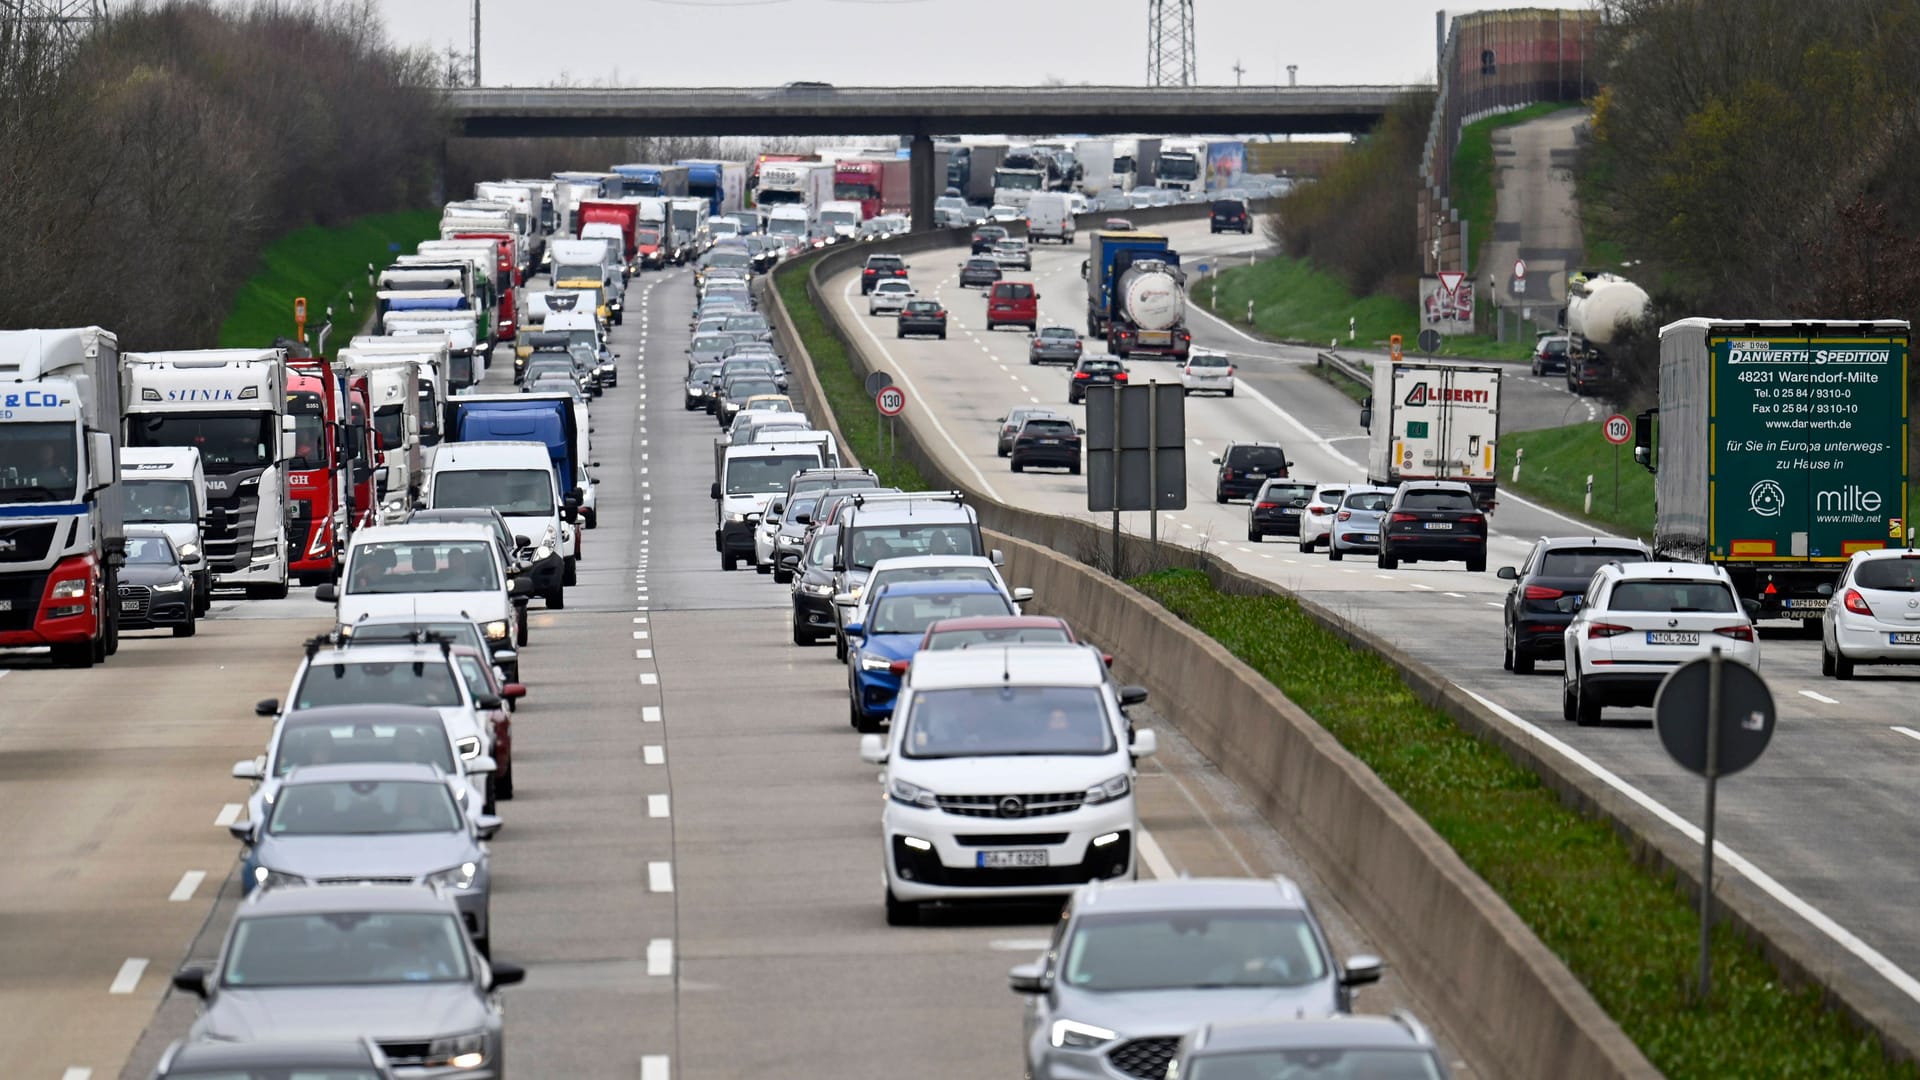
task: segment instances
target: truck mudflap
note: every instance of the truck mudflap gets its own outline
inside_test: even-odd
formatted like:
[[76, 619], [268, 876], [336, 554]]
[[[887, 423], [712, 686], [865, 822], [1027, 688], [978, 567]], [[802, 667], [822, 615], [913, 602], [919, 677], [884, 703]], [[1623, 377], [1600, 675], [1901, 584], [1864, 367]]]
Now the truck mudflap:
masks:
[[1791, 620], [1806, 623], [1817, 621], [1822, 618], [1844, 564], [1822, 565], [1787, 564], [1751, 564], [1720, 562], [1731, 578], [1737, 595], [1743, 600], [1755, 600], [1761, 606], [1757, 618]]

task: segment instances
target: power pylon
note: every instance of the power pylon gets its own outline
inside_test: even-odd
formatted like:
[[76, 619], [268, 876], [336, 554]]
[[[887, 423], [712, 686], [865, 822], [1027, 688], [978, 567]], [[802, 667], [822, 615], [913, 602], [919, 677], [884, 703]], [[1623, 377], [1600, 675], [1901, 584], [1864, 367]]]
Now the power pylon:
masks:
[[25, 33], [44, 31], [62, 47], [70, 46], [86, 37], [98, 23], [104, 22], [108, 15], [108, 0], [0, 0], [0, 40], [9, 44], [21, 40]]
[[1194, 0], [1149, 0], [1148, 86], [1194, 86], [1197, 74], [1195, 55]]

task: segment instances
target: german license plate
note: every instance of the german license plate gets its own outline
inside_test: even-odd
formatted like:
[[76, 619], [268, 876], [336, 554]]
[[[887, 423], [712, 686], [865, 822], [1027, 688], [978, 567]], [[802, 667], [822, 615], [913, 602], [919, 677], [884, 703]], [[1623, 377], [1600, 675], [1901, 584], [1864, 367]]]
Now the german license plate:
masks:
[[1284, 516], [1295, 516], [1299, 513], [1298, 509], [1292, 508], [1283, 508], [1278, 512]]
[[1785, 601], [1785, 607], [1798, 610], [1824, 610], [1829, 602], [1824, 598], [1805, 598], [1803, 599], [1789, 599]]
[[1039, 440], [1039, 445], [1060, 445], [1060, 440], [1056, 438], [1044, 438]]
[[1150, 346], [1169, 345], [1171, 341], [1171, 333], [1167, 331], [1141, 331], [1140, 336], [1140, 344]]
[[1648, 645], [1697, 645], [1699, 641], [1699, 632], [1663, 631], [1648, 631], [1646, 635]]
[[1424, 527], [1429, 530], [1450, 530], [1454, 527], [1451, 522], [1427, 522]]
[[1266, 478], [1267, 473], [1258, 471], [1249, 471], [1246, 475], [1246, 479], [1256, 480]]
[[13, 607], [13, 601], [10, 599], [0, 599], [0, 611], [11, 611]]
[[122, 600], [121, 602], [123, 611], [138, 611], [141, 605], [139, 600]]
[[1910, 632], [1897, 632], [1889, 634], [1890, 644], [1897, 645], [1920, 645], [1920, 633]]
[[1049, 864], [1048, 852], [1042, 848], [1032, 850], [993, 850], [977, 852], [977, 867], [987, 869], [1010, 868], [1046, 868]]
[[1362, 534], [1361, 539], [1365, 542], [1377, 542], [1378, 538], [1378, 534], [1374, 533], [1370, 533], [1366, 534]]

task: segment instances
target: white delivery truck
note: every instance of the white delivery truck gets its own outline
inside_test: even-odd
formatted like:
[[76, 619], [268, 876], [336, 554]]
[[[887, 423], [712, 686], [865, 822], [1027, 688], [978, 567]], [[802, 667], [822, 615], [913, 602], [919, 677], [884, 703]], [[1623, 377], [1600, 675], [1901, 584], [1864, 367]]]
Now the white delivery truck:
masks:
[[211, 606], [212, 572], [206, 558], [203, 525], [208, 513], [208, 490], [199, 450], [194, 447], [129, 447], [121, 450], [121, 484], [124, 494], [127, 524], [157, 526], [169, 536], [194, 580], [195, 616], [205, 615]]
[[829, 200], [821, 205], [816, 220], [817, 236], [829, 244], [833, 244], [857, 239], [862, 221], [862, 202], [855, 200]]
[[476, 385], [482, 380], [489, 361], [489, 350], [479, 337], [476, 312], [457, 311], [392, 311], [384, 319], [386, 336], [392, 338], [424, 337], [445, 339], [448, 349], [447, 385], [450, 393], [457, 393]]
[[1033, 194], [1026, 208], [1027, 235], [1030, 242], [1036, 245], [1043, 240], [1052, 240], [1071, 245], [1075, 236], [1075, 223], [1070, 197], [1066, 194], [1054, 192], [1042, 192]]
[[1482, 508], [1491, 511], [1496, 503], [1497, 481], [1495, 469], [1500, 417], [1501, 370], [1497, 367], [1447, 364], [1429, 361], [1406, 361], [1398, 363], [1377, 363], [1373, 369], [1373, 392], [1361, 407], [1361, 425], [1369, 431], [1368, 482], [1381, 486], [1396, 486], [1408, 480], [1451, 480], [1469, 484]]
[[339, 351], [337, 364], [347, 372], [366, 376], [368, 404], [375, 442], [375, 519], [378, 524], [402, 523], [420, 493], [424, 479], [426, 457], [421, 438], [420, 366], [410, 357], [363, 353], [352, 344]]

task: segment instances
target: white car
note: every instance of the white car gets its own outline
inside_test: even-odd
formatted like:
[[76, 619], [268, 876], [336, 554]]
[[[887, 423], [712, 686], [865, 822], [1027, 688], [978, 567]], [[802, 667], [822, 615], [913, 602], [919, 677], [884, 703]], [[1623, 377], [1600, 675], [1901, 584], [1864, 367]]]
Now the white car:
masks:
[[1032, 599], [1035, 592], [1030, 588], [1009, 588], [992, 558], [984, 556], [948, 555], [887, 557], [876, 562], [866, 580], [851, 592], [834, 596], [834, 603], [842, 609], [842, 624], [868, 621], [867, 601], [884, 585], [906, 582], [963, 580], [984, 581], [993, 584], [1008, 600], [1016, 614], [1021, 613], [1021, 604]]
[[1679, 665], [1708, 655], [1716, 645], [1725, 657], [1757, 668], [1761, 653], [1753, 623], [1724, 568], [1694, 563], [1650, 562], [1606, 565], [1597, 571], [1580, 599], [1566, 597], [1560, 602], [1568, 609], [1578, 608], [1563, 635], [1566, 660], [1563, 684], [1563, 715], [1584, 727], [1598, 722], [1604, 706], [1650, 706], [1663, 680]]
[[1299, 537], [1299, 551], [1310, 552], [1317, 545], [1327, 544], [1339, 509], [1350, 487], [1355, 485], [1335, 483], [1319, 485], [1314, 491], [1302, 516]]
[[1034, 645], [930, 651], [917, 656], [903, 682], [888, 733], [862, 736], [861, 759], [884, 766], [883, 853], [887, 923], [913, 925], [923, 903], [1061, 896], [1090, 880], [1135, 878], [1139, 819], [1133, 795], [1134, 760], [1156, 750], [1156, 735], [1148, 729], [1133, 731], [1122, 707], [1146, 700], [1144, 688], [1114, 686], [1099, 652], [1083, 645]]
[[1226, 355], [1197, 349], [1192, 351], [1181, 372], [1181, 381], [1185, 395], [1203, 392], [1216, 392], [1233, 398], [1235, 389], [1235, 366]]
[[1851, 679], [1857, 664], [1920, 664], [1920, 551], [1892, 548], [1856, 552], [1847, 564], [1822, 615], [1822, 674], [1842, 679]]
[[[351, 625], [368, 618], [446, 616], [463, 618], [480, 624], [491, 649], [510, 648], [517, 639], [519, 609], [511, 598], [531, 592], [531, 582], [511, 578], [493, 533], [482, 525], [436, 522], [362, 528], [354, 534], [345, 558], [345, 571], [338, 585], [329, 581], [316, 587], [315, 598], [336, 605], [335, 625]], [[552, 498], [551, 472], [538, 469], [528, 485], [542, 498]], [[489, 475], [506, 491], [510, 481], [498, 474], [465, 473], [474, 477]], [[455, 501], [436, 504], [443, 506], [487, 505], [478, 501]]]
[[1021, 220], [1024, 216], [1021, 208], [1005, 204], [993, 204], [988, 211], [989, 220], [996, 222], [1009, 222]]
[[897, 279], [877, 282], [869, 294], [869, 315], [891, 314], [897, 316], [910, 300], [919, 298], [917, 292], [909, 282]]

